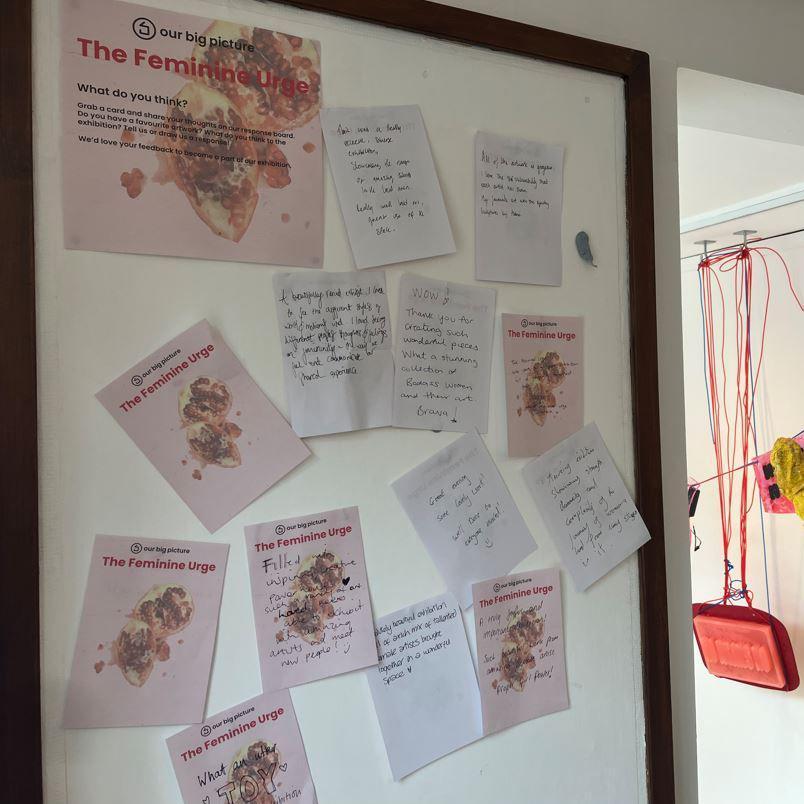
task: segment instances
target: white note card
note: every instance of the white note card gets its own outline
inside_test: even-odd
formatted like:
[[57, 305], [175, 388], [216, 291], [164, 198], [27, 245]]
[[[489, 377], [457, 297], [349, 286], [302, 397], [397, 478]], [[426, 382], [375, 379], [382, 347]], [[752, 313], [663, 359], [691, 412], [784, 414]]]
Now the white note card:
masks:
[[350, 272], [300, 272], [276, 274], [273, 280], [286, 389], [292, 426], [297, 435], [304, 437], [387, 426], [391, 425], [394, 373], [385, 272], [358, 273]]
[[483, 280], [556, 286], [562, 284], [562, 221], [564, 148], [478, 131], [475, 138], [475, 191], [476, 279]]
[[421, 111], [415, 106], [321, 109], [321, 117], [328, 156], [356, 267], [361, 269], [448, 254], [456, 250]]
[[439, 758], [483, 737], [480, 694], [459, 605], [455, 598], [447, 593], [415, 604], [378, 619], [375, 627], [380, 663], [366, 672], [394, 780], [398, 780]]
[[393, 426], [422, 429], [486, 433], [488, 425], [489, 390], [496, 290], [430, 279], [405, 272], [400, 280], [396, 340], [396, 363]]
[[506, 574], [536, 549], [536, 545], [506, 485], [482, 439], [477, 433], [469, 433], [459, 438], [395, 481], [392, 488], [450, 590], [465, 610], [472, 605], [472, 583]]
[[650, 535], [620, 475], [595, 423], [591, 423], [523, 467], [523, 472], [526, 483], [534, 497], [548, 531], [555, 543], [563, 564], [571, 576], [578, 591], [584, 591], [649, 540]]

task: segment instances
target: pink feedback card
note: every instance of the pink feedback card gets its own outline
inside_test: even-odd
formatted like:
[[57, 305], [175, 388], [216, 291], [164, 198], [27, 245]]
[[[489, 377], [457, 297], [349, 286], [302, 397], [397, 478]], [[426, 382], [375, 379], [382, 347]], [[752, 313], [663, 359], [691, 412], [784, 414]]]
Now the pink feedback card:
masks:
[[309, 456], [309, 451], [217, 333], [204, 319], [144, 359], [98, 393], [97, 397], [210, 532], [214, 532]]
[[246, 541], [263, 686], [264, 691], [282, 689], [377, 664], [378, 660], [358, 509], [352, 507], [246, 527]]
[[203, 718], [229, 545], [179, 540], [140, 539], [98, 535], [95, 541], [67, 694], [63, 724], [65, 728], [78, 728], [199, 723]]
[[189, 727], [166, 740], [184, 804], [281, 804], [286, 801], [295, 804], [316, 804], [317, 799], [291, 698], [286, 690], [258, 696], [208, 718], [202, 724]]
[[524, 316], [513, 314], [502, 314], [502, 334], [506, 387], [508, 434], [508, 453], [510, 457], [527, 457], [538, 456], [583, 427], [583, 317]]
[[479, 681], [484, 734], [488, 735], [525, 721], [568, 708], [569, 704], [565, 661], [560, 576], [557, 567], [505, 576], [473, 584], [473, 593]]

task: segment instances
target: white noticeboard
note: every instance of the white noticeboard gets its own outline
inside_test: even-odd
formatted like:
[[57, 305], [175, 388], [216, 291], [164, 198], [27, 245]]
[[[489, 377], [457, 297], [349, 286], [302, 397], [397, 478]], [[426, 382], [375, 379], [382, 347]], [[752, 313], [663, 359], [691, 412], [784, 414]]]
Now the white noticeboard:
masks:
[[[211, 536], [95, 399], [95, 393], [124, 369], [203, 317], [218, 329], [260, 387], [287, 417], [272, 279], [288, 267], [64, 250], [62, 243], [59, 94], [59, 5], [57, 0], [34, 0], [34, 42], [42, 563], [43, 728], [47, 804], [106, 804], [113, 789], [116, 804], [173, 804], [181, 800], [164, 741], [181, 727], [64, 731], [59, 724], [95, 533], [174, 539], [207, 539], [231, 545], [206, 712], [219, 712], [262, 692], [243, 534], [244, 525], [358, 505], [374, 614], [379, 617], [445, 591], [444, 583], [389, 484], [458, 437], [455, 433], [386, 428], [305, 439], [314, 456]], [[417, 105], [421, 108], [455, 241], [455, 254], [385, 268], [393, 320], [402, 272], [497, 290], [487, 445], [539, 548], [514, 570], [521, 572], [560, 564], [520, 471], [526, 459], [508, 459], [505, 392], [499, 314], [584, 316], [585, 423], [595, 420], [629, 490], [633, 491], [625, 206], [625, 134], [623, 84], [614, 78], [249, 0], [159, 0], [162, 8], [286, 31], [321, 41], [325, 106]], [[638, 803], [646, 800], [637, 560], [632, 556], [583, 594], [575, 592], [565, 573], [562, 582], [569, 708], [477, 741], [398, 782], [392, 778], [366, 679], [359, 671], [294, 688], [291, 692], [320, 804], [513, 801]], [[563, 281], [559, 288], [474, 281], [474, 143], [477, 130], [564, 146]], [[353, 259], [328, 166], [325, 170], [325, 271], [349, 271]], [[575, 254], [574, 237], [581, 228], [591, 234], [598, 268], [589, 267]], [[463, 614], [473, 652], [472, 610]]]

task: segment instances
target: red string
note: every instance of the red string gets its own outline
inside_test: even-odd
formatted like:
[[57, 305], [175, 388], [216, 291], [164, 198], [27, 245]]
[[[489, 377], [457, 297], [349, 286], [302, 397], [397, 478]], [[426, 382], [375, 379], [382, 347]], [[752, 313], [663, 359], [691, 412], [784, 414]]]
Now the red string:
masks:
[[[756, 485], [749, 482], [749, 453], [755, 435], [753, 426], [755, 397], [754, 378], [759, 375], [763, 358], [771, 288], [769, 266], [761, 250], [745, 247], [705, 258], [700, 262], [707, 374], [709, 384], [716, 472], [709, 480], [717, 481], [723, 552], [723, 590], [720, 602], [726, 603], [743, 598], [751, 608], [752, 598], [747, 579], [747, 518], [755, 501]], [[760, 258], [764, 274], [766, 291], [759, 305], [755, 303], [754, 274], [754, 252]], [[729, 555], [732, 539], [737, 536], [740, 554], [740, 578], [734, 580]], [[752, 318], [758, 313], [761, 317], [759, 348], [755, 364], [752, 340]], [[723, 281], [730, 278], [733, 303], [733, 317], [727, 315], [727, 304]], [[734, 366], [728, 366], [727, 333], [731, 328], [734, 341]], [[784, 266], [793, 295], [801, 306], [793, 288], [789, 272], [781, 257], [772, 249], [764, 249], [777, 255]]]
[[[703, 480], [699, 481], [690, 476], [688, 479], [688, 487], [692, 487], [696, 488], [707, 482], [717, 479], [720, 475], [715, 474]], [[744, 468], [751, 467], [757, 464], [757, 459], [755, 458], [744, 465], [736, 467], [727, 471], [725, 474], [732, 473]], [[804, 434], [804, 429], [790, 437], [795, 439]]]
[[788, 267], [784, 260], [781, 256], [778, 251], [770, 247], [758, 247], [750, 249], [759, 254], [765, 265], [767, 275], [767, 262], [762, 254], [763, 251], [768, 251], [775, 255], [779, 260], [785, 271], [788, 285], [790, 289], [791, 294], [795, 300], [800, 310], [804, 312], [804, 305], [798, 296], [792, 282], [792, 278]]
[[[767, 256], [774, 255], [783, 267], [790, 292], [801, 311], [804, 307], [794, 287], [789, 269], [781, 255], [773, 247], [743, 247], [702, 258], [699, 266], [704, 324], [704, 344], [716, 474], [700, 483], [717, 480], [718, 499], [723, 551], [723, 592], [718, 601], [726, 604], [743, 599], [751, 609], [753, 596], [747, 581], [748, 514], [755, 503], [756, 485], [749, 482], [749, 469], [756, 461], [747, 461], [752, 442], [756, 453], [755, 413], [756, 383], [763, 362], [771, 292], [771, 273]], [[732, 578], [733, 566], [729, 559], [730, 546], [735, 534], [738, 538], [740, 555], [740, 578]], [[764, 297], [755, 303], [755, 255], [760, 273], [764, 273]], [[734, 356], [733, 367], [727, 364], [727, 332], [733, 328]], [[730, 279], [734, 316], [728, 315], [724, 281]], [[761, 322], [758, 351], [754, 352], [752, 328], [758, 315]]]

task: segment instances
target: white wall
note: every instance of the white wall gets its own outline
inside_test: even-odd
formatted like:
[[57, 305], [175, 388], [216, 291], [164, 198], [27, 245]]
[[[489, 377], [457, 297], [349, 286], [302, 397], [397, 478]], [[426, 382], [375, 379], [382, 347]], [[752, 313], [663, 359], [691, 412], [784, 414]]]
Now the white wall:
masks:
[[[804, 145], [804, 95], [703, 72], [682, 68], [678, 74], [678, 123], [682, 126], [734, 134], [755, 139], [769, 140], [773, 142]], [[682, 157], [680, 163], [682, 174], [685, 169]]]
[[682, 221], [743, 202], [751, 198], [776, 194], [794, 186], [801, 189], [804, 178], [804, 146], [778, 142], [726, 132], [679, 126], [680, 214]]

